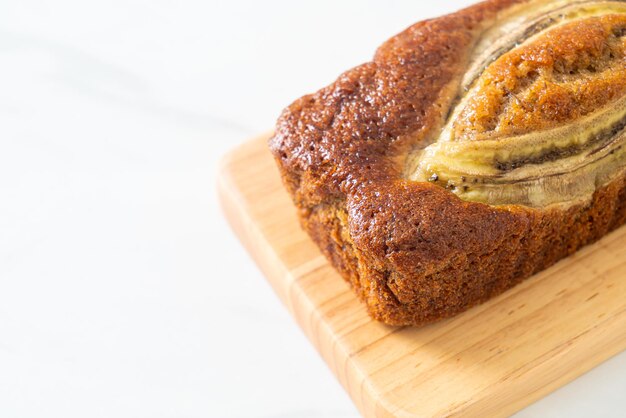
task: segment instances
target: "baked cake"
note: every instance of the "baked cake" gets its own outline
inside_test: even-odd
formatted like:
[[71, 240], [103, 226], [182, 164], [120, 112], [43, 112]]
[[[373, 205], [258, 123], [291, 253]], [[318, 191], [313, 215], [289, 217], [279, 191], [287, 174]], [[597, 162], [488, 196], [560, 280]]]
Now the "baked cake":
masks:
[[417, 325], [452, 316], [499, 294], [626, 223], [626, 1], [489, 0], [453, 14], [415, 24], [380, 46], [372, 61], [345, 72], [333, 84], [294, 102], [282, 114], [270, 144], [285, 185], [297, 208], [301, 224], [336, 269], [348, 280], [372, 317], [391, 325]]

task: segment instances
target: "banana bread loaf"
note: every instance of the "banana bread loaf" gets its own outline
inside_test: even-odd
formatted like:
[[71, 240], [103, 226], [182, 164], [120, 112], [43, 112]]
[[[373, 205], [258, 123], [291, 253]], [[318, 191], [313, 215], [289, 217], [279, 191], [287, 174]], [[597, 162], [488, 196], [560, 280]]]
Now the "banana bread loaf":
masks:
[[380, 46], [372, 61], [345, 72], [333, 84], [297, 100], [282, 113], [269, 145], [306, 231], [366, 305], [371, 317], [392, 325], [419, 325], [457, 314], [504, 291], [626, 223], [626, 1], [490, 0], [450, 15], [415, 24]]

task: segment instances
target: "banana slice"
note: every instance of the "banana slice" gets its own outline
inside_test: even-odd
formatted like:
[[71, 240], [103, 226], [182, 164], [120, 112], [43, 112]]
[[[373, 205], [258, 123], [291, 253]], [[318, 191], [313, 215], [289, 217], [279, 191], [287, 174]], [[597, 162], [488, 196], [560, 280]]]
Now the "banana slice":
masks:
[[[619, 175], [626, 166], [626, 3], [614, 1], [583, 1], [579, 2], [553, 2], [550, 10], [538, 3], [538, 15], [531, 18], [517, 31], [488, 46], [478, 44], [473, 63], [461, 84], [462, 89], [442, 131], [432, 144], [416, 153], [410, 161], [407, 175], [410, 180], [432, 182], [448, 189], [463, 199], [496, 205], [513, 204], [542, 207], [554, 204], [570, 204], [591, 198], [595, 190]], [[487, 31], [487, 38], [494, 36]]]

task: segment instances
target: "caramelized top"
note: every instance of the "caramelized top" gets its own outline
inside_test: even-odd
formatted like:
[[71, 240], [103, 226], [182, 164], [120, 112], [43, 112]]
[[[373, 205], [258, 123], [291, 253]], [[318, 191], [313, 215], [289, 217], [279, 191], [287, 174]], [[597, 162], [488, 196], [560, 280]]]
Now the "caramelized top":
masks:
[[515, 204], [538, 207], [560, 204], [572, 205], [589, 199], [597, 188], [607, 183], [626, 167], [626, 1], [536, 1], [530, 3], [525, 14], [520, 17], [514, 14], [499, 24], [510, 33], [487, 30], [483, 36], [482, 50], [473, 54], [459, 91], [442, 129], [431, 137], [430, 145], [419, 149], [408, 157], [406, 176], [411, 180], [421, 182], [427, 181], [447, 189], [463, 199], [497, 205]]
[[545, 208], [555, 204], [569, 206], [589, 201], [594, 193], [626, 170], [626, 0], [490, 0], [443, 18], [417, 23], [380, 46], [372, 61], [343, 73], [334, 83], [293, 103], [283, 112], [270, 146], [281, 167], [291, 176], [285, 181], [295, 200], [313, 207], [326, 201], [358, 200], [363, 193], [385, 196], [385, 205], [393, 206], [393, 218], [411, 219], [445, 202], [457, 204], [487, 203], [491, 209], [518, 206]]
[[503, 55], [487, 68], [478, 80], [463, 109], [454, 123], [454, 139], [469, 140], [515, 135], [551, 128], [567, 123], [572, 123], [618, 99], [626, 93], [626, 14], [610, 14], [572, 21], [545, 32], [529, 42]]

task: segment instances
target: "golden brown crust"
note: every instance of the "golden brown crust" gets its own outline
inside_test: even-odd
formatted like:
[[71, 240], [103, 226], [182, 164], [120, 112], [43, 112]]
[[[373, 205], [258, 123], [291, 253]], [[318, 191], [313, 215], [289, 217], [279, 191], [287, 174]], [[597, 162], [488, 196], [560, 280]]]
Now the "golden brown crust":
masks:
[[391, 39], [378, 49], [373, 60], [341, 75], [336, 82], [314, 94], [302, 97], [284, 111], [270, 144], [285, 184], [296, 205], [302, 225], [333, 264], [352, 285], [374, 318], [395, 325], [417, 325], [453, 315], [496, 295], [607, 233], [626, 221], [626, 175], [621, 176], [596, 192], [591, 202], [564, 208], [537, 209], [521, 206], [493, 206], [461, 200], [447, 190], [432, 184], [407, 180], [403, 175], [404, 157], [428, 138], [428, 133], [441, 127], [453, 101], [473, 48], [483, 31], [492, 24], [498, 14], [525, 0], [491, 0], [442, 18], [418, 23]]

